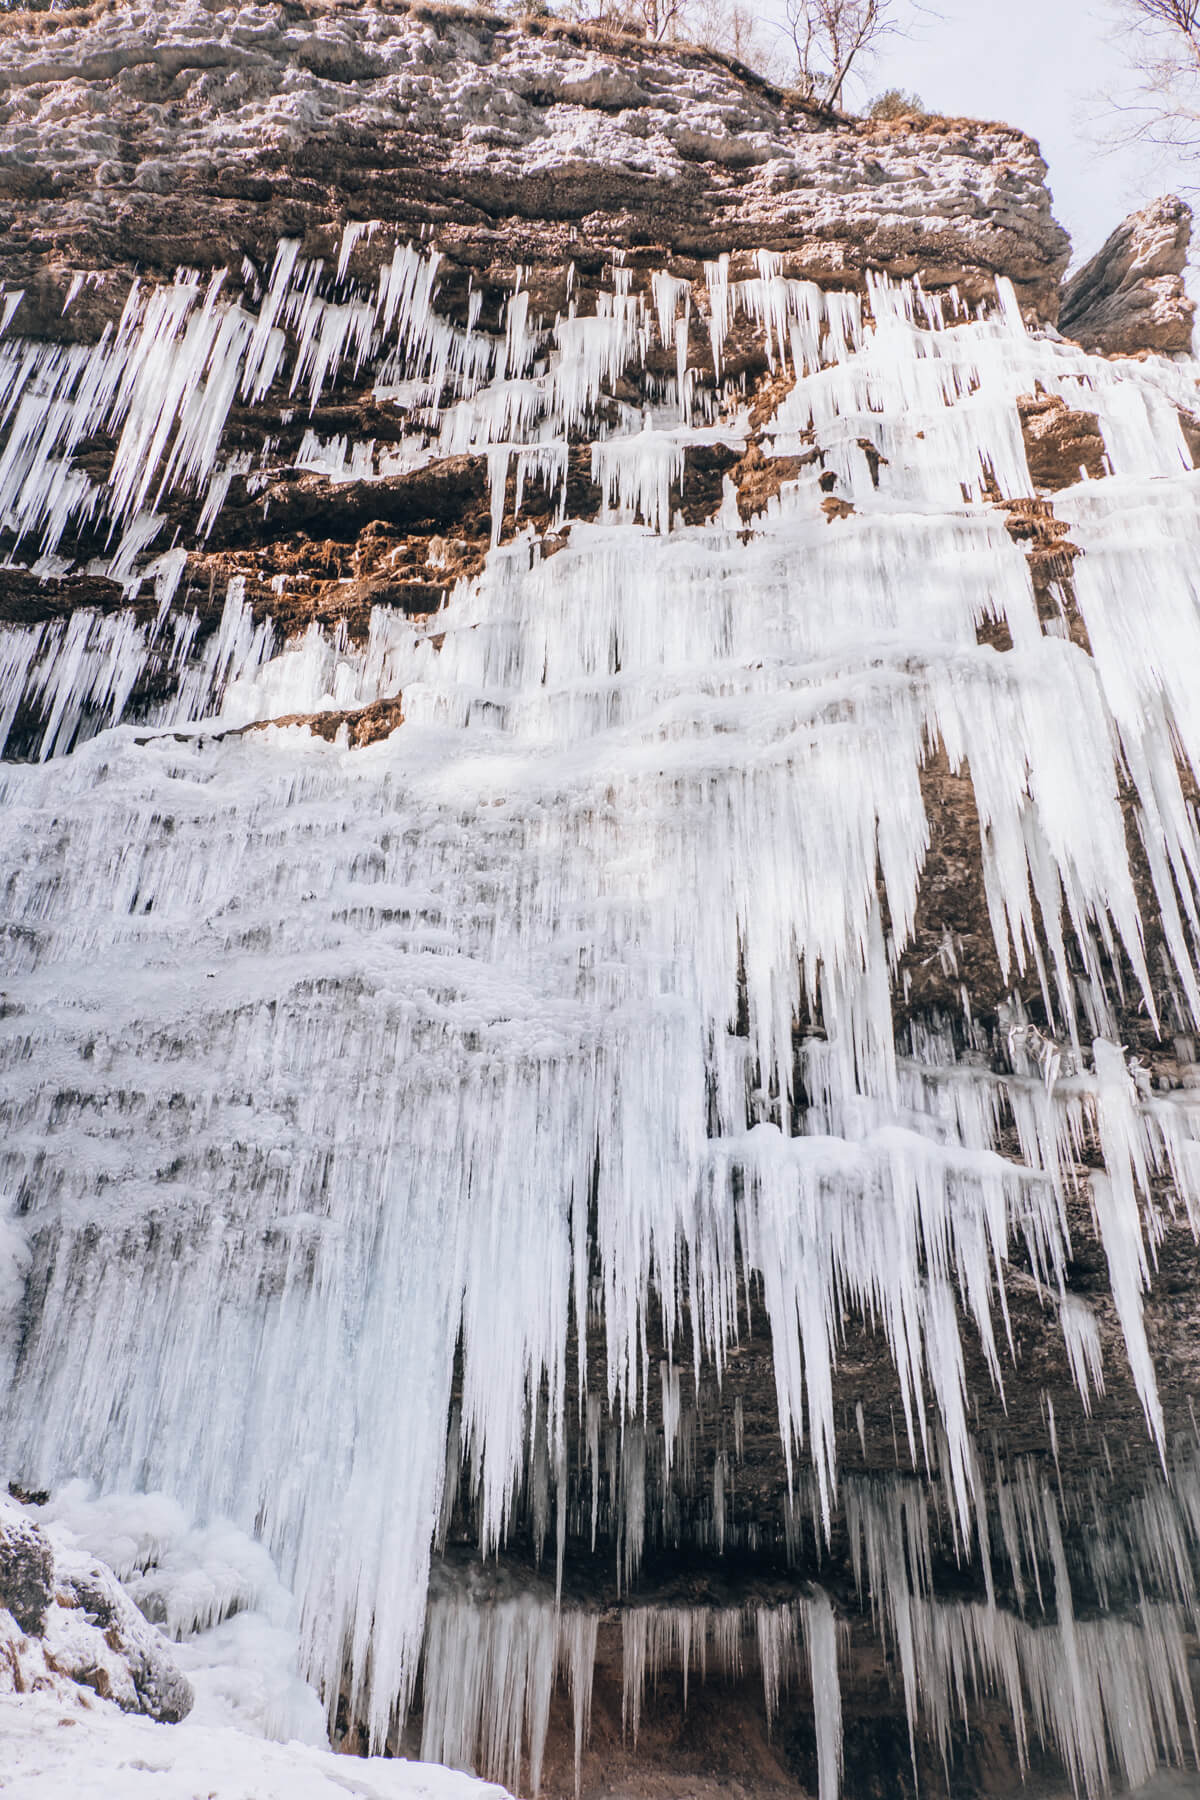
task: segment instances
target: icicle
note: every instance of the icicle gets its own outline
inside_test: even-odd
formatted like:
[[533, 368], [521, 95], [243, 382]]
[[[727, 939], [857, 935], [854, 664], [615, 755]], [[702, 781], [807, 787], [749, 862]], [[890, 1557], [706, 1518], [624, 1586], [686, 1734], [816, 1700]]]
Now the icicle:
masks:
[[1104, 1395], [1102, 1348], [1098, 1324], [1091, 1306], [1076, 1296], [1064, 1295], [1060, 1303], [1060, 1317], [1069, 1365], [1085, 1411], [1091, 1413], [1091, 1394]]
[[683, 443], [674, 436], [653, 431], [648, 425], [636, 438], [598, 441], [592, 445], [591, 477], [603, 490], [605, 508], [616, 506], [634, 516], [640, 515], [651, 531], [664, 532], [671, 528], [670, 495], [672, 486], [679, 483], [683, 475], [685, 452]]
[[1148, 1186], [1133, 1100], [1134, 1090], [1119, 1049], [1099, 1038], [1093, 1045], [1096, 1069], [1098, 1121], [1107, 1172], [1092, 1174], [1091, 1185], [1092, 1199], [1109, 1269], [1110, 1284], [1137, 1392], [1161, 1455], [1165, 1456], [1163, 1419], [1153, 1364], [1146, 1338], [1141, 1295], [1149, 1285], [1149, 1272], [1135, 1188]]
[[[537, 1794], [558, 1657], [559, 1622], [553, 1606], [526, 1595], [479, 1605], [460, 1595], [432, 1599], [424, 1653], [421, 1759], [473, 1772], [477, 1766], [515, 1791], [521, 1788], [524, 1762], [528, 1758], [530, 1788]], [[594, 1648], [594, 1633], [584, 1628], [574, 1635], [579, 1656]], [[583, 1665], [572, 1660], [572, 1678], [583, 1692]], [[591, 1682], [589, 1665], [586, 1685], [589, 1696]]]
[[577, 1798], [580, 1792], [582, 1753], [590, 1733], [593, 1684], [599, 1625], [599, 1617], [594, 1613], [574, 1612], [561, 1615], [559, 1627], [559, 1658], [568, 1678], [573, 1709], [575, 1790]]
[[507, 447], [489, 451], [487, 460], [490, 497], [491, 529], [491, 541], [493, 546], [499, 543], [502, 531], [508, 473], [511, 455]]
[[337, 281], [342, 281], [346, 274], [353, 251], [359, 242], [364, 240], [369, 242], [379, 228], [381, 222], [377, 220], [371, 221], [349, 221], [344, 227], [338, 253], [336, 276]]
[[799, 1628], [798, 1610], [786, 1605], [775, 1608], [760, 1606], [754, 1609], [754, 1621], [769, 1735], [777, 1711], [780, 1695], [791, 1674], [796, 1653]]
[[838, 1667], [837, 1629], [828, 1596], [818, 1591], [804, 1606], [805, 1634], [807, 1639], [817, 1741], [819, 1792], [820, 1800], [836, 1800], [840, 1791], [843, 1751], [841, 1694]]
[[729, 256], [727, 252], [714, 262], [704, 262], [704, 273], [707, 287], [710, 317], [710, 337], [715, 381], [720, 382], [723, 350], [729, 326], [730, 313]]
[[[1141, 834], [1181, 1028], [1200, 1007], [1195, 961], [1200, 844], [1179, 763], [1200, 771], [1194, 544], [1200, 507], [1176, 440], [1189, 377], [1169, 365], [1109, 364], [1025, 328], [1011, 302], [968, 320], [911, 286], [871, 280], [869, 305], [787, 278], [776, 256], [735, 284], [726, 258], [704, 269], [715, 377], [735, 314], [791, 387], [763, 448], [800, 469], [745, 532], [733, 487], [712, 524], [670, 529], [690, 446], [745, 442], [743, 425], [692, 426], [685, 284], [661, 273], [639, 294], [630, 267], [540, 335], [521, 287], [493, 332], [473, 289], [464, 333], [436, 313], [438, 255], [400, 245], [361, 292], [345, 233], [335, 273], [281, 243], [262, 295], [192, 275], [131, 291], [119, 322], [93, 347], [0, 340], [0, 516], [30, 579], [67, 574], [72, 531], [99, 535], [105, 569], [155, 601], [0, 632], [0, 729], [49, 766], [0, 770], [12, 819], [0, 870], [14, 955], [1, 1028], [4, 1191], [20, 1194], [31, 1269], [4, 1442], [40, 1482], [83, 1471], [115, 1487], [148, 1481], [259, 1532], [298, 1589], [306, 1667], [384, 1742], [424, 1672], [427, 1751], [535, 1782], [554, 1680], [571, 1686], [577, 1760], [586, 1736], [596, 1621], [535, 1596], [427, 1595], [431, 1546], [469, 1515], [489, 1553], [517, 1526], [554, 1543], [560, 1584], [569, 1519], [629, 1584], [656, 1538], [678, 1532], [685, 1486], [710, 1546], [751, 1545], [731, 1495], [746, 1419], [696, 1424], [706, 1385], [727, 1376], [750, 1294], [767, 1308], [786, 1493], [777, 1528], [790, 1556], [823, 1554], [842, 1504], [856, 1577], [899, 1668], [909, 1722], [945, 1736], [974, 1691], [1004, 1694], [1021, 1748], [1042, 1732], [1086, 1791], [1145, 1768], [1192, 1729], [1179, 1671], [1200, 1500], [1146, 1493], [1137, 1553], [1098, 1532], [1081, 1556], [1094, 1581], [1159, 1595], [1136, 1621], [1074, 1619], [1041, 1476], [994, 1455], [996, 1509], [989, 1524], [964, 1382], [976, 1354], [1002, 1400], [1015, 1375], [1005, 1287], [1014, 1278], [1053, 1307], [1085, 1406], [1102, 1387], [1097, 1319], [1066, 1288], [1070, 1184], [1097, 1127], [1096, 1227], [1150, 1435], [1168, 1455], [1143, 1313], [1162, 1214], [1200, 1220], [1200, 1120], [1193, 1089], [1154, 1091], [1111, 1041], [1118, 1004], [1155, 1003], [1125, 825]], [[224, 432], [233, 404], [320, 396], [354, 375], [404, 422], [399, 446], [305, 435], [298, 463], [359, 481], [449, 455], [487, 456], [493, 551], [427, 628], [380, 606], [364, 643], [316, 625], [285, 644], [236, 576], [217, 625], [178, 599], [192, 537], [159, 538], [166, 496], [190, 495], [202, 534], [241, 468]], [[921, 1026], [897, 1049], [891, 984], [914, 940], [931, 827], [922, 788], [935, 747], [974, 795], [987, 920], [1003, 977], [1046, 1008], [1038, 1029], [1015, 992], [990, 1054], [979, 1022]], [[1073, 580], [1094, 655], [1042, 629], [1025, 555], [992, 500], [1030, 495], [1017, 397], [1037, 390], [1077, 399], [1085, 380], [1110, 446], [1116, 523], [1080, 488], [1055, 500], [1080, 552]], [[783, 1614], [634, 1607], [625, 1614], [626, 1726], [637, 1735], [646, 1681], [663, 1667], [737, 1669], [753, 1634], [771, 1712], [795, 1662]], [[840, 1471], [834, 1366], [848, 1318], [877, 1331], [897, 1371], [894, 1449], [929, 1481], [847, 1481]], [[518, 515], [534, 479], [564, 496], [582, 438], [606, 516], [502, 547], [510, 469]], [[934, 1524], [939, 1555], [1008, 1557], [1018, 1607], [1061, 1613], [1053, 1627], [982, 1607], [941, 1608], [933, 1596]], [[390, 699], [404, 692], [404, 729], [360, 751], [292, 729], [234, 735], [242, 724]], [[802, 1613], [818, 1710], [821, 1792], [836, 1792], [836, 1621], [819, 1598]], [[682, 422], [623, 400], [657, 333], [675, 362]], [[854, 512], [830, 530], [814, 453]], [[115, 444], [107, 476], [75, 466], [92, 434]], [[1012, 652], [979, 644], [980, 624], [1004, 620]], [[180, 733], [109, 730], [134, 716]]]

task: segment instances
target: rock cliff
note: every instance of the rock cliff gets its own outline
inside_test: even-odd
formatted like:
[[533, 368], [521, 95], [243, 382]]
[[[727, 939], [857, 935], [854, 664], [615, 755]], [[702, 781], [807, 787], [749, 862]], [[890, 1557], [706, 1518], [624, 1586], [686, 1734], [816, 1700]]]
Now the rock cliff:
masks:
[[0, 869], [12, 966], [0, 1016], [6, 1075], [0, 1350], [13, 1374], [0, 1435], [18, 1482], [161, 1488], [261, 1536], [300, 1595], [302, 1653], [341, 1743], [473, 1764], [516, 1787], [667, 1794], [738, 1780], [758, 1793], [898, 1795], [955, 1781], [1002, 1793], [1030, 1769], [1058, 1791], [1144, 1777], [1191, 1742], [1197, 1540], [1197, 870], [1196, 367], [1184, 360], [1186, 210], [1172, 203], [1128, 223], [1070, 285], [1036, 146], [1010, 127], [937, 119], [882, 125], [815, 112], [719, 56], [460, 8], [287, 4], [233, 10], [187, 3], [6, 15], [0, 25], [0, 634], [0, 743], [13, 830]]
[[[626, 40], [549, 21], [517, 28], [500, 16], [463, 8], [290, 5], [223, 8], [195, 3], [8, 16], [0, 42], [0, 188], [14, 209], [1, 266], [7, 283], [26, 288], [22, 328], [55, 336], [91, 335], [118, 312], [133, 268], [168, 278], [179, 264], [225, 269], [237, 285], [247, 256], [264, 277], [280, 238], [299, 238], [304, 256], [334, 258], [345, 221], [374, 219], [390, 235], [434, 236], [444, 259], [443, 298], [506, 283], [523, 266], [536, 306], [561, 305], [567, 266], [587, 280], [616, 251], [672, 262], [698, 275], [700, 260], [731, 251], [786, 250], [790, 273], [840, 285], [878, 267], [977, 299], [1003, 271], [1035, 312], [1053, 319], [1068, 241], [1052, 219], [1037, 147], [1019, 131], [955, 121], [870, 126], [812, 113], [740, 67], [702, 53]], [[77, 296], [63, 322], [63, 301], [75, 271], [109, 278]], [[373, 263], [364, 243], [350, 271]]]

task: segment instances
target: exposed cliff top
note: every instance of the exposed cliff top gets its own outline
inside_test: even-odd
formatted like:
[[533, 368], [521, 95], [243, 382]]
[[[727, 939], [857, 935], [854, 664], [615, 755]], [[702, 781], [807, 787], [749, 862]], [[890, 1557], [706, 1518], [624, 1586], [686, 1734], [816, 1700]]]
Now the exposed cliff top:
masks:
[[[179, 263], [240, 268], [243, 254], [269, 256], [281, 234], [304, 238], [306, 254], [331, 253], [345, 219], [377, 218], [400, 231], [435, 233], [439, 247], [474, 267], [580, 263], [622, 247], [691, 258], [762, 247], [788, 253], [789, 272], [843, 285], [867, 267], [989, 295], [996, 271], [1012, 277], [1024, 303], [1052, 318], [1069, 242], [1052, 217], [1037, 145], [1008, 126], [906, 121], [888, 126], [816, 114], [727, 59], [684, 47], [615, 39], [551, 23], [516, 25], [485, 13], [417, 6], [209, 5], [175, 2], [8, 16], [0, 41], [0, 190], [17, 208], [0, 267], [9, 283], [44, 288], [45, 330], [62, 313], [61, 287], [73, 270], [122, 266], [169, 274]], [[84, 333], [101, 300], [73, 307], [71, 330]], [[29, 294], [21, 326], [34, 329], [37, 306]]]

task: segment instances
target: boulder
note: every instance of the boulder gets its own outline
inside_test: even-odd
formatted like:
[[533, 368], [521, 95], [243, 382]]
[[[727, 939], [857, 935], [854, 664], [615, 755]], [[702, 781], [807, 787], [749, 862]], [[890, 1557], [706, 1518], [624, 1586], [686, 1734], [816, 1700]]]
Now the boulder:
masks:
[[44, 1631], [47, 1610], [54, 1595], [54, 1562], [52, 1549], [45, 1535], [11, 1502], [0, 1500], [0, 1607], [10, 1613], [23, 1633], [39, 1637]]
[[194, 1702], [190, 1685], [176, 1666], [167, 1639], [144, 1618], [110, 1569], [40, 1527], [25, 1509], [10, 1499], [0, 1499], [0, 1693], [49, 1690], [67, 1699], [84, 1687], [128, 1712], [172, 1723], [186, 1717]]

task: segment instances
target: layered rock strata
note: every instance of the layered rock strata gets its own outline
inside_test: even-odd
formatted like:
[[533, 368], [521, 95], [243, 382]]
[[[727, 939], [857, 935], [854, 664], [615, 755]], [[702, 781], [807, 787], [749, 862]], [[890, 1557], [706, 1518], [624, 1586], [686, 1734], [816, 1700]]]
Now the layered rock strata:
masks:
[[[618, 250], [674, 257], [690, 272], [725, 251], [787, 250], [794, 274], [843, 286], [875, 267], [977, 298], [1004, 271], [1028, 306], [1052, 318], [1068, 242], [1051, 217], [1038, 150], [1020, 131], [957, 121], [867, 126], [811, 112], [745, 70], [704, 53], [618, 38], [551, 20], [518, 27], [502, 16], [466, 8], [293, 5], [224, 8], [196, 4], [10, 15], [0, 42], [0, 185], [14, 211], [2, 262], [5, 280], [25, 288], [24, 330], [87, 341], [119, 313], [133, 270], [168, 279], [178, 265], [226, 269], [230, 287], [244, 281], [243, 258], [264, 282], [279, 238], [298, 238], [304, 257], [334, 259], [344, 221], [374, 222], [391, 237], [437, 235], [444, 311], [465, 307], [468, 287], [494, 306], [521, 266], [535, 311], [562, 309], [569, 266], [586, 281]], [[366, 236], [346, 253], [350, 275], [376, 267]], [[63, 302], [76, 274], [86, 278], [63, 319]]]

